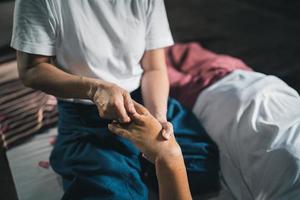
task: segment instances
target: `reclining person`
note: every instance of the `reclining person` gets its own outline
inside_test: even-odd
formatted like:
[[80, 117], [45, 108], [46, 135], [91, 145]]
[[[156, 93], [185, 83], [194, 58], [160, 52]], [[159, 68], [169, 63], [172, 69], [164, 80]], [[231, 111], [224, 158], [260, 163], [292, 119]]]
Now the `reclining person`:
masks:
[[220, 166], [222, 178], [222, 199], [230, 199], [283, 200], [287, 199], [290, 200], [299, 199], [300, 193], [300, 144], [300, 97], [297, 91], [292, 88], [280, 79], [274, 76], [251, 71], [235, 70], [225, 77], [202, 91], [197, 100], [193, 108], [193, 112], [197, 117], [219, 148], [220, 156]]

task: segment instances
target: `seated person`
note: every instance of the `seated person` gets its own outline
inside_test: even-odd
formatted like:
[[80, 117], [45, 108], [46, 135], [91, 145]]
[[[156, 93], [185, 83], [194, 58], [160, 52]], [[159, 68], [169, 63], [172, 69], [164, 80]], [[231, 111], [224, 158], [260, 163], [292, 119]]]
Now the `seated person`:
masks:
[[181, 146], [187, 165], [188, 176], [190, 176], [191, 190], [200, 193], [217, 189], [219, 185], [218, 172], [219, 168], [217, 147], [209, 138], [195, 117], [182, 108], [178, 102], [172, 101], [168, 104], [169, 87], [165, 59], [164, 48], [172, 45], [173, 41], [168, 22], [163, 0], [137, 1], [57, 1], [21, 0], [16, 2], [11, 46], [17, 50], [18, 69], [20, 77], [25, 85], [58, 97], [58, 110], [59, 116], [57, 141], [50, 156], [51, 167], [62, 177], [64, 190], [63, 199], [103, 199], [112, 200], [131, 199], [148, 200], [148, 188], [144, 181], [145, 170], [138, 149], [129, 141], [109, 133], [107, 126], [111, 119], [121, 122], [130, 122], [129, 114], [135, 112], [132, 100], [143, 103], [164, 128], [162, 135], [167, 138], [172, 132], [170, 122], [176, 127], [175, 137], [182, 138], [178, 142]]

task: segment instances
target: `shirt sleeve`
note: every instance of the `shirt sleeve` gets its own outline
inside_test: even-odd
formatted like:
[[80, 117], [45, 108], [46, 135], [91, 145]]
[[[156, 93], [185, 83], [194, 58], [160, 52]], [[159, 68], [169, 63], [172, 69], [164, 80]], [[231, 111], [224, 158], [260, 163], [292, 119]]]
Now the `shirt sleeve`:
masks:
[[146, 26], [146, 50], [149, 50], [161, 48], [173, 45], [174, 43], [170, 29], [164, 2], [163, 0], [152, 0], [152, 4], [150, 4], [149, 13], [148, 11]]
[[14, 17], [13, 32], [12, 36], [11, 45], [14, 49], [28, 53], [49, 56], [55, 55], [55, 43], [56, 39], [55, 22], [53, 15], [51, 15], [50, 8], [47, 4], [46, 0], [17, 0], [15, 3]]

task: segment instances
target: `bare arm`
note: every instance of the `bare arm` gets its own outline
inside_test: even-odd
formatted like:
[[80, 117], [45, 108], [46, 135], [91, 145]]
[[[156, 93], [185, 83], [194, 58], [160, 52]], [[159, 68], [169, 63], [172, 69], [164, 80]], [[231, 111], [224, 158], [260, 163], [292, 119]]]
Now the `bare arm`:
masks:
[[95, 85], [97, 83], [101, 84], [101, 81], [96, 81], [88, 78], [85, 78], [67, 73], [61, 70], [55, 66], [51, 64], [51, 57], [36, 55], [29, 54], [18, 51], [17, 54], [17, 58], [19, 75], [24, 84], [28, 87], [34, 88], [55, 96], [65, 98], [80, 98], [87, 99], [89, 98], [88, 93], [91, 85]]
[[168, 140], [171, 134], [173, 134], [173, 127], [171, 123], [167, 121], [167, 104], [169, 92], [169, 83], [166, 64], [165, 59], [165, 53], [163, 48], [159, 49], [146, 51], [142, 59], [142, 65], [144, 69], [144, 73], [142, 77], [142, 81], [141, 85], [144, 104], [153, 116], [160, 122], [163, 127], [162, 135], [164, 139]]
[[114, 84], [96, 79], [69, 74], [61, 70], [52, 64], [51, 63], [51, 57], [29, 54], [18, 51], [17, 54], [18, 67], [19, 75], [24, 84], [29, 87], [40, 90], [58, 97], [67, 98], [75, 98], [90, 99], [97, 105], [100, 117], [111, 119], [115, 119], [121, 122], [129, 122], [130, 119], [127, 113], [134, 113], [135, 111], [132, 101], [128, 92]]
[[189, 188], [186, 170], [181, 150], [173, 134], [168, 141], [161, 138], [160, 132], [162, 127], [158, 121], [150, 114], [146, 108], [139, 104], [135, 103], [137, 113], [131, 116], [132, 118], [132, 122], [125, 125], [114, 123], [110, 124], [109, 127], [110, 131], [118, 135], [126, 138], [133, 142], [146, 156], [148, 160], [155, 164], [158, 179], [160, 200], [192, 200]]
[[153, 116], [160, 120], [166, 120], [167, 105], [167, 101], [169, 93], [169, 84], [166, 65], [165, 60], [165, 56], [164, 49], [157, 49], [155, 50], [146, 51], [142, 59], [141, 63], [144, 70], [144, 73], [142, 77], [142, 85], [141, 83], [143, 97], [145, 106], [150, 112]]
[[159, 187], [159, 199], [162, 200], [170, 200], [168, 199], [177, 200], [190, 200], [192, 199], [188, 183], [188, 180], [185, 166], [184, 161], [182, 156], [168, 156], [164, 158], [157, 159], [155, 163], [156, 171]]

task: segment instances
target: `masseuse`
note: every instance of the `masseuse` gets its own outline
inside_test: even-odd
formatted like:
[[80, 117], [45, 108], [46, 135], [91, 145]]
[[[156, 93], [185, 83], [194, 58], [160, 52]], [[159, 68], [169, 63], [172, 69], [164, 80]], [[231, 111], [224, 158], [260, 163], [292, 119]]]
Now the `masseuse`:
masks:
[[[153, 116], [159, 121], [163, 128], [161, 135], [167, 140], [173, 133], [172, 127], [166, 118], [169, 87], [165, 63], [164, 48], [173, 44], [163, 0], [75, 0], [16, 0], [13, 34], [11, 46], [17, 50], [17, 58], [20, 77], [26, 86], [54, 95], [59, 98], [58, 105], [59, 116], [58, 129], [59, 134], [50, 159], [51, 165], [56, 172], [62, 176], [65, 193], [63, 199], [147, 199], [147, 189], [142, 177], [142, 167], [140, 161], [140, 151], [129, 141], [117, 136], [110, 134], [107, 127], [111, 119], [123, 123], [130, 122], [130, 115], [136, 112], [132, 99], [144, 104]], [[205, 163], [208, 155], [212, 155], [200, 145], [196, 145], [192, 151], [185, 152], [200, 152], [190, 157], [193, 175], [203, 182], [209, 188], [217, 184], [217, 162], [213, 159], [207, 159], [214, 167], [204, 164], [204, 167], [195, 168], [193, 163], [203, 159]], [[198, 134], [198, 132], [187, 131], [190, 135], [185, 137], [196, 138], [191, 134]], [[194, 130], [201, 130], [195, 126]]]

